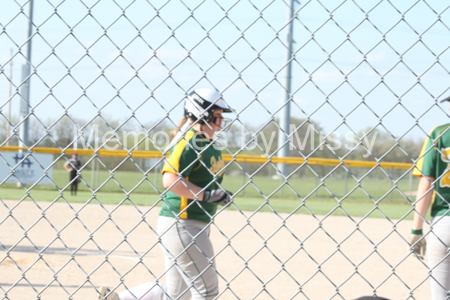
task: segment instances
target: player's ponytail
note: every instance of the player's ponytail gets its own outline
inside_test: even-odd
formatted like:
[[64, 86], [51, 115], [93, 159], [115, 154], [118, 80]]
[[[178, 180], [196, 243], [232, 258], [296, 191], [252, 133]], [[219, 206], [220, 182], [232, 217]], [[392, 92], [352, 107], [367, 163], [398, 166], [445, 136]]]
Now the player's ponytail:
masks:
[[181, 130], [187, 121], [187, 117], [183, 116], [178, 123], [178, 128], [174, 129], [170, 131], [170, 140], [172, 141], [180, 130]]
[[189, 118], [185, 117], [184, 117], [179, 121], [178, 125], [178, 129], [175, 129], [170, 132], [171, 143], [166, 147], [165, 151], [167, 152], [168, 151], [183, 138], [185, 134], [190, 128], [193, 122], [193, 120]]
[[185, 116], [183, 116], [180, 120], [178, 124], [178, 129], [182, 130], [181, 129], [187, 121], [187, 117]]

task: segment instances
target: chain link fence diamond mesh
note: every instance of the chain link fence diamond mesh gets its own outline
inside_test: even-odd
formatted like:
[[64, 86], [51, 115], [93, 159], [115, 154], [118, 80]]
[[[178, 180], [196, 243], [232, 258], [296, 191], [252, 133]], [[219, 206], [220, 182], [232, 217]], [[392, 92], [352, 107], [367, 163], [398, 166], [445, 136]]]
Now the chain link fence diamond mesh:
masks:
[[[365, 295], [377, 295], [393, 299], [429, 299], [429, 270], [425, 262], [406, 250], [418, 181], [411, 174], [429, 130], [449, 117], [447, 108], [436, 100], [448, 93], [450, 32], [450, 15], [446, 1], [429, 0], [407, 1], [311, 0], [291, 3], [281, 0], [263, 1], [35, 0], [32, 12], [29, 0], [5, 0], [0, 11], [0, 181], [0, 294], [3, 299], [95, 299], [101, 284], [119, 291], [148, 282], [164, 283], [166, 271], [157, 226], [158, 215], [168, 191], [162, 184], [161, 170], [167, 159], [170, 131], [178, 127], [188, 92], [203, 86], [217, 91], [232, 109], [230, 129], [217, 138], [225, 163], [212, 172], [213, 184], [233, 192], [233, 201], [225, 208], [220, 207], [209, 222], [219, 284], [218, 299], [353, 299]], [[66, 170], [76, 163], [69, 158], [74, 151], [78, 152], [81, 165], [70, 180]], [[293, 24], [292, 54], [286, 62], [288, 25]], [[287, 108], [291, 114], [289, 128], [283, 127], [280, 120]], [[286, 84], [285, 71], [289, 64], [292, 70], [289, 89]], [[283, 160], [276, 157], [285, 146], [290, 156]], [[223, 183], [215, 179], [224, 171]], [[284, 103], [282, 95], [287, 92], [290, 98]], [[73, 185], [79, 184], [74, 196]]]

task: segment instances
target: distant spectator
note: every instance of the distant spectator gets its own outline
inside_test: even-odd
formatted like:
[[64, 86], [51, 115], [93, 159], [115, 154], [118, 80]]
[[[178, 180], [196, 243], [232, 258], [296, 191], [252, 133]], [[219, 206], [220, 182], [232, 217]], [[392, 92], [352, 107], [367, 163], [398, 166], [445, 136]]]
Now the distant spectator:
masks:
[[71, 185], [71, 195], [76, 195], [77, 191], [77, 187], [80, 180], [79, 175], [78, 177], [78, 172], [81, 166], [81, 162], [78, 158], [78, 154], [76, 152], [72, 154], [72, 158], [64, 164], [64, 168], [69, 172]]

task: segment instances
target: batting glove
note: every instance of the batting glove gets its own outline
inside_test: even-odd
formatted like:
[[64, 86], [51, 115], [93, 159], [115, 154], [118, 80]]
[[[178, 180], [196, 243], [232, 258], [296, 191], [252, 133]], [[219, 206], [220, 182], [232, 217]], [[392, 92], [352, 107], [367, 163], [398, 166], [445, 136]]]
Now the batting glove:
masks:
[[416, 234], [412, 233], [409, 238], [409, 243], [408, 250], [410, 253], [412, 245], [414, 253], [419, 257], [419, 258], [423, 260], [425, 256], [426, 250], [426, 241], [424, 237], [423, 239], [423, 234]]
[[218, 189], [216, 190], [205, 190], [203, 198], [204, 203], [205, 202], [213, 203], [215, 204], [224, 206], [231, 202], [231, 193], [225, 190]]

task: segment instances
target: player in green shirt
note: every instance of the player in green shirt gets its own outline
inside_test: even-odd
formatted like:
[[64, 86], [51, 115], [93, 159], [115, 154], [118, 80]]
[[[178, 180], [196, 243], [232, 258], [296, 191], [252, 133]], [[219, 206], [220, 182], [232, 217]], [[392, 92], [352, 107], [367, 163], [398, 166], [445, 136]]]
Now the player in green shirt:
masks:
[[[439, 300], [448, 299], [447, 294], [450, 290], [450, 258], [448, 255], [448, 250], [450, 246], [450, 212], [449, 208], [450, 194], [450, 123], [434, 127], [425, 142], [415, 168], [413, 174], [421, 178], [418, 186], [417, 197], [411, 235], [409, 242], [408, 251], [414, 251], [419, 257], [423, 259], [426, 251], [427, 255], [428, 266], [431, 270], [430, 283], [432, 300]], [[428, 247], [422, 230], [423, 223], [430, 204], [431, 204], [431, 215], [432, 219], [428, 236]], [[440, 102], [450, 101], [449, 97]]]
[[[205, 188], [212, 190], [220, 189], [218, 184], [222, 183], [224, 167], [225, 165], [221, 156], [221, 152], [213, 147], [208, 139], [193, 128], [187, 131], [185, 136], [172, 148], [168, 160], [163, 168], [163, 183], [166, 188], [170, 188], [173, 183], [179, 180], [179, 173], [182, 177], [178, 184], [168, 191], [164, 198], [164, 203], [160, 212], [160, 216], [173, 217], [178, 217], [182, 219], [189, 219], [201, 221], [206, 223], [210, 223], [210, 216], [214, 215], [217, 209], [217, 204], [209, 202], [199, 201], [194, 200], [196, 193], [202, 199], [204, 195], [200, 192]], [[215, 113], [219, 116], [221, 111], [216, 109]], [[197, 124], [193, 127], [200, 127], [202, 124]]]
[[232, 111], [221, 98], [219, 93], [211, 89], [197, 89], [188, 95], [185, 106], [185, 115], [179, 125], [180, 129], [170, 145], [171, 150], [162, 171], [163, 175], [163, 184], [166, 190], [157, 228], [160, 244], [164, 254], [166, 270], [166, 284], [147, 283], [119, 293], [105, 287], [99, 289], [99, 300], [130, 300], [134, 299], [151, 300], [177, 299], [182, 300], [208, 300], [216, 298], [219, 292], [218, 279], [214, 258], [214, 250], [209, 236], [211, 217], [215, 215], [218, 205], [228, 205], [231, 200], [231, 194], [220, 187], [225, 167], [221, 154], [213, 140], [215, 136], [224, 126], [223, 113]]

